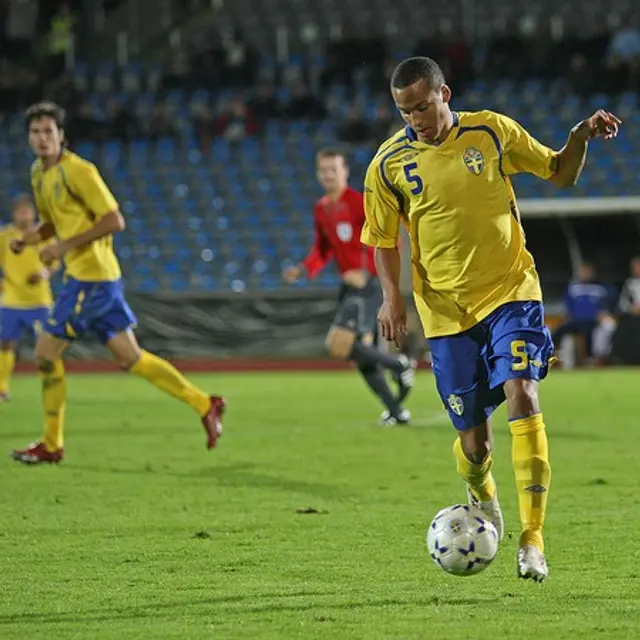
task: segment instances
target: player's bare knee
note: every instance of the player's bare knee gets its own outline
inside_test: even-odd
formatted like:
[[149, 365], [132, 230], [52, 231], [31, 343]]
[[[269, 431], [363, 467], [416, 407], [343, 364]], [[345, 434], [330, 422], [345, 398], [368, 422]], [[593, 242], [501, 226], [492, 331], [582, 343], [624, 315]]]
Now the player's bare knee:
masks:
[[114, 360], [118, 367], [125, 371], [129, 371], [133, 368], [140, 358], [141, 354], [139, 353], [119, 353], [115, 351], [112, 351], [112, 355]]
[[11, 352], [15, 350], [15, 345], [13, 342], [9, 341], [2, 341], [0, 344], [0, 351], [7, 352]]
[[328, 332], [325, 342], [325, 346], [330, 355], [335, 358], [344, 360], [348, 360], [351, 354], [356, 337], [353, 332], [338, 327], [334, 327]]
[[527, 417], [539, 413], [538, 384], [536, 381], [523, 379], [515, 379], [507, 381], [504, 386], [504, 390], [510, 417]]

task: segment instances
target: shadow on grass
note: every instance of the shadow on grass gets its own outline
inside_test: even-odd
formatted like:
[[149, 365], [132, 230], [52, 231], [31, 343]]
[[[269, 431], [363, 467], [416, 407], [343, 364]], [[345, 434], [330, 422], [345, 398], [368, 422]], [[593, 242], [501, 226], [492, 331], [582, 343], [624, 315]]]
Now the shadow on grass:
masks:
[[72, 463], [65, 463], [59, 468], [73, 472], [78, 471], [86, 473], [122, 475], [147, 476], [155, 475], [200, 481], [204, 480], [214, 482], [217, 486], [235, 488], [251, 488], [271, 490], [281, 492], [286, 491], [326, 499], [343, 499], [354, 496], [340, 486], [266, 474], [255, 470], [256, 464], [246, 463], [230, 466], [200, 468], [188, 471], [179, 471], [166, 466], [156, 467], [149, 465], [142, 467], [122, 467], [97, 465], [84, 465]]
[[[245, 605], [233, 608], [234, 612], [241, 615], [284, 612], [327, 611], [352, 611], [382, 608], [393, 606], [403, 607], [416, 606], [436, 608], [440, 606], [452, 606], [475, 607], [496, 601], [495, 597], [453, 598], [432, 597], [411, 599], [387, 598], [356, 602], [345, 602], [335, 603], [319, 601], [283, 602], [281, 600], [332, 596], [337, 594], [305, 592], [289, 594], [257, 594], [213, 597], [208, 599], [167, 602], [157, 602], [141, 605], [108, 607], [84, 612], [73, 611], [41, 614], [36, 612], [0, 615], [0, 626], [15, 625], [38, 625], [47, 624], [108, 622], [116, 620], [130, 620], [144, 618], [160, 618], [175, 617], [179, 610], [209, 607], [225, 608], [224, 605]], [[262, 600], [271, 600], [276, 602], [259, 603]], [[215, 624], [216, 620], [212, 617], [209, 624]], [[222, 624], [228, 624], [227, 619]]]

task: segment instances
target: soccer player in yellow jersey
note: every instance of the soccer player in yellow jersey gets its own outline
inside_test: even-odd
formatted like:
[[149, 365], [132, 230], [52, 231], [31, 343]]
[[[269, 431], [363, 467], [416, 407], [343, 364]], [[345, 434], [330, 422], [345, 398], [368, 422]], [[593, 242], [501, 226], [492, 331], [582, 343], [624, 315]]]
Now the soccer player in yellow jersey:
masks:
[[13, 200], [12, 211], [13, 223], [0, 230], [0, 402], [8, 401], [10, 384], [15, 362], [15, 354], [16, 344], [26, 332], [37, 336], [46, 324], [52, 302], [52, 297], [49, 279], [59, 266], [57, 262], [46, 266], [38, 255], [44, 244], [27, 248], [21, 255], [14, 254], [10, 249], [11, 240], [19, 238], [28, 230], [35, 226], [36, 214], [31, 199], [26, 195], [21, 195]]
[[489, 111], [454, 113], [450, 107], [451, 91], [438, 64], [426, 57], [406, 59], [396, 69], [391, 80], [391, 94], [407, 126], [384, 143], [369, 166], [365, 181], [366, 222], [362, 236], [363, 243], [373, 246], [384, 298], [378, 317], [383, 337], [398, 341], [406, 332], [406, 310], [399, 287], [400, 257], [396, 248], [399, 224], [405, 223], [410, 231], [415, 303], [430, 345], [437, 388], [458, 434], [453, 447], [459, 473], [468, 486], [468, 501], [487, 512], [502, 538], [504, 526], [492, 473], [492, 433], [489, 416], [506, 399], [512, 439], [512, 454], [522, 530], [517, 558], [518, 576], [540, 581], [548, 575], [542, 532], [550, 480], [547, 439], [538, 397], [538, 381], [546, 376], [554, 346], [545, 326], [540, 285], [533, 259], [527, 248], [510, 176], [525, 171], [562, 187], [575, 185], [584, 164], [589, 139], [599, 136], [615, 138], [621, 120], [602, 110], [572, 128], [566, 145], [557, 153], [539, 143], [511, 118]]
[[13, 459], [26, 463], [59, 462], [63, 456], [63, 425], [66, 397], [66, 384], [62, 355], [71, 341], [90, 330], [102, 341], [122, 368], [146, 379], [163, 391], [189, 404], [200, 416], [207, 435], [207, 447], [213, 448], [222, 429], [221, 420], [225, 405], [223, 398], [208, 395], [190, 383], [168, 362], [140, 348], [133, 333], [136, 320], [124, 296], [120, 267], [113, 248], [113, 234], [124, 230], [125, 223], [115, 199], [93, 164], [64, 149], [64, 110], [51, 102], [35, 104], [26, 111], [26, 119], [30, 145], [37, 157], [30, 176], [41, 223], [12, 242], [12, 249], [18, 253], [55, 236], [58, 241], [43, 248], [39, 255], [46, 265], [63, 258], [65, 282], [36, 346], [36, 358], [42, 379], [45, 425], [43, 438], [26, 449], [12, 452]]

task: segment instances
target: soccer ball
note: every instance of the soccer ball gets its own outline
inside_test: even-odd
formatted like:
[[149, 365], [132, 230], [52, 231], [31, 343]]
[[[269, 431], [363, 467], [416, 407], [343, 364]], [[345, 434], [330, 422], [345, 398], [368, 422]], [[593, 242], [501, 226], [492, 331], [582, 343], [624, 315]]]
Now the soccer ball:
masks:
[[435, 563], [448, 573], [459, 576], [468, 576], [482, 572], [493, 561], [498, 549], [498, 535], [495, 527], [478, 508], [466, 504], [462, 505], [458, 504], [444, 509], [437, 513], [428, 530], [426, 540], [428, 552]]

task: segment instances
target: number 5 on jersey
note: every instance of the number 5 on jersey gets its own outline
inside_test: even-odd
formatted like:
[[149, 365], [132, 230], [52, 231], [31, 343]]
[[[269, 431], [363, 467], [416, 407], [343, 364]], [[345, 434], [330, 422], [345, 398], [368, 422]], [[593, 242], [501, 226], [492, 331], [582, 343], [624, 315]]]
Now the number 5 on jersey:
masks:
[[529, 357], [526, 348], [526, 342], [522, 340], [515, 340], [511, 342], [511, 354], [514, 359], [512, 366], [512, 371], [523, 371], [528, 367], [529, 361]]
[[413, 162], [408, 164], [404, 165], [404, 169], [405, 177], [408, 183], [412, 186], [411, 193], [414, 195], [419, 195], [424, 189], [424, 184], [421, 178], [417, 173], [418, 166], [416, 162]]

